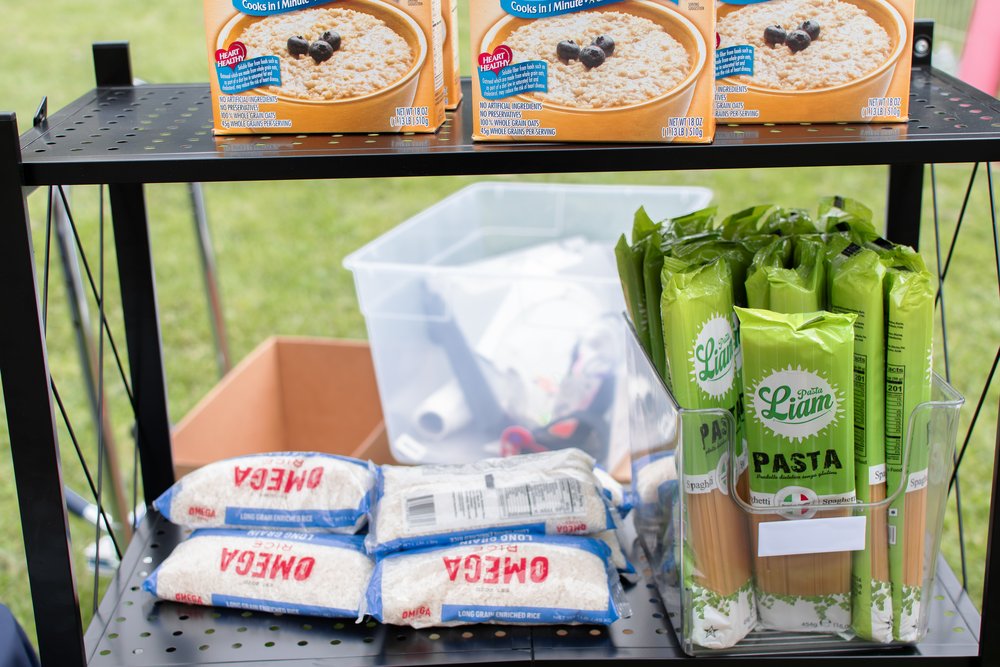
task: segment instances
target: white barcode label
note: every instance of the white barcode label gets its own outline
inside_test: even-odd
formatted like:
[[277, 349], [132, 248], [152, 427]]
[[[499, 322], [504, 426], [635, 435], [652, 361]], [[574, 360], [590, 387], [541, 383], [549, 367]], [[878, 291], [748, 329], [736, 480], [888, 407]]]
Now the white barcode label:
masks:
[[892, 525], [888, 525], [888, 542], [891, 546], [896, 544], [896, 526]]
[[551, 517], [577, 517], [585, 515], [584, 497], [581, 483], [574, 479], [560, 479], [551, 481], [500, 488], [492, 488], [492, 479], [485, 479], [486, 487], [462, 491], [413, 494], [404, 499], [405, 529], [409, 533], [455, 528], [469, 529], [494, 524], [508, 524], [527, 519], [543, 519]]

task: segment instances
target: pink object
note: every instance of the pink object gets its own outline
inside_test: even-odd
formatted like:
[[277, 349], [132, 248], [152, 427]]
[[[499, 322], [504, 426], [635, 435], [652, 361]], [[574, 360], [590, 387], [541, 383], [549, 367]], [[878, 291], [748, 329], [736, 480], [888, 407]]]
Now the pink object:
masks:
[[959, 78], [973, 86], [992, 95], [996, 95], [1000, 89], [1000, 0], [977, 0], [970, 19], [966, 42], [960, 66]]

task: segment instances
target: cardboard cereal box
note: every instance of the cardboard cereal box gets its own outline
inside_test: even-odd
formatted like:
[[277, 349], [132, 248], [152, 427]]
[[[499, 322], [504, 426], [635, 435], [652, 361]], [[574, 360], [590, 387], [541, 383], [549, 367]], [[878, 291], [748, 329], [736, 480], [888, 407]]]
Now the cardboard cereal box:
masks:
[[408, 0], [405, 4], [388, 0], [204, 0], [215, 134], [362, 132], [433, 132], [444, 122], [444, 92], [441, 0]]
[[445, 94], [445, 108], [452, 111], [458, 107], [462, 99], [462, 94], [460, 82], [459, 35], [458, 0], [441, 0], [444, 31], [444, 37], [442, 41], [444, 68]]
[[718, 49], [716, 55], [716, 118], [723, 122], [890, 122], [907, 120], [913, 32], [914, 0], [722, 0], [717, 7]]
[[568, 141], [709, 143], [715, 126], [712, 111], [715, 6], [713, 1], [643, 0], [476, 0], [471, 3], [470, 32], [473, 57], [473, 139], [484, 141]]

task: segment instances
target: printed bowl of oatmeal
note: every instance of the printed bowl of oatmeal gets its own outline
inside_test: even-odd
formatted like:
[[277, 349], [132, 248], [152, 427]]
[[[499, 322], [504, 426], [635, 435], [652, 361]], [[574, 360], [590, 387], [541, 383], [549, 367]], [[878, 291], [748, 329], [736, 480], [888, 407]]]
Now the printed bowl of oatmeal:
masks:
[[498, 21], [484, 36], [480, 51], [492, 54], [499, 45], [506, 45], [512, 52], [511, 64], [542, 60], [547, 66], [548, 91], [519, 93], [518, 100], [539, 103], [554, 117], [572, 121], [575, 127], [588, 127], [597, 132], [609, 122], [641, 124], [645, 127], [666, 125], [668, 117], [686, 117], [700, 75], [708, 60], [705, 40], [692, 22], [669, 7], [644, 0], [627, 0], [602, 7], [544, 18], [530, 19], [507, 16]]
[[[718, 8], [717, 29], [720, 49], [748, 44], [754, 48], [754, 74], [727, 77], [718, 81], [724, 86], [744, 86], [764, 105], [769, 102], [777, 108], [787, 105], [799, 120], [822, 120], [833, 110], [840, 110], [841, 115], [853, 115], [872, 98], [881, 98], [886, 94], [897, 64], [907, 49], [908, 28], [900, 13], [887, 0], [770, 0], [752, 5], [721, 4]], [[815, 36], [806, 34], [802, 27], [809, 27]]]
[[260, 17], [237, 13], [220, 31], [217, 38], [217, 49], [226, 49], [237, 40], [245, 45], [247, 59], [264, 56], [276, 56], [280, 61], [281, 85], [260, 87], [251, 91], [256, 94], [275, 96], [283, 102], [319, 107], [326, 113], [344, 114], [361, 119], [377, 114], [390, 114], [394, 108], [410, 106], [414, 99], [419, 78], [428, 54], [428, 41], [422, 29], [412, 17], [389, 4], [370, 0], [343, 0], [329, 5]]

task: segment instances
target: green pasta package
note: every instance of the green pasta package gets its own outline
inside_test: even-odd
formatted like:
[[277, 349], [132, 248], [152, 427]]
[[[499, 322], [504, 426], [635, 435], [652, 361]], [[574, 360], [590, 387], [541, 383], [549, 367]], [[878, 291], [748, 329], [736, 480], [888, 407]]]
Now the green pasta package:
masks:
[[720, 259], [706, 264], [694, 264], [666, 256], [663, 263], [661, 311], [667, 366], [673, 392], [680, 407], [690, 409], [717, 408], [730, 411], [735, 419], [687, 413], [682, 418], [681, 456], [683, 473], [685, 570], [683, 583], [690, 598], [684, 622], [685, 633], [692, 642], [707, 648], [727, 648], [739, 642], [754, 626], [756, 621], [746, 517], [728, 494], [729, 441], [735, 441], [737, 474], [744, 470], [746, 458], [739, 426], [742, 411], [740, 389], [740, 351], [738, 333], [734, 326], [731, 271], [727, 262]]
[[617, 243], [615, 249], [617, 267], [622, 285], [626, 305], [641, 342], [646, 352], [652, 355], [652, 345], [649, 332], [649, 323], [643, 275], [645, 255], [645, 242], [660, 226], [651, 219], [641, 206], [635, 213], [633, 225], [631, 246], [623, 233]]
[[887, 266], [885, 286], [886, 340], [885, 435], [888, 489], [893, 490], [905, 484], [905, 493], [899, 495], [890, 506], [888, 521], [889, 563], [892, 588], [894, 638], [900, 641], [915, 641], [919, 639], [921, 605], [927, 593], [923, 588], [926, 563], [925, 545], [929, 452], [926, 438], [912, 437], [907, 461], [906, 450], [910, 437], [910, 418], [916, 406], [931, 399], [932, 340], [935, 291], [932, 278], [915, 252], [905, 248], [898, 248], [881, 257]]
[[[885, 355], [883, 293], [884, 267], [877, 253], [850, 243], [830, 259], [830, 309], [835, 312], [855, 314], [853, 367], [854, 371], [854, 459], [857, 497], [861, 503], [878, 503], [887, 497], [885, 454]], [[852, 576], [853, 628], [860, 638], [886, 643], [892, 640], [892, 600], [889, 569], [886, 507], [869, 509], [866, 530], [866, 548], [853, 553]]]
[[853, 393], [854, 315], [823, 312], [783, 314], [765, 310], [737, 308], [744, 356], [743, 385], [746, 436], [749, 459], [749, 496], [752, 507], [775, 511], [754, 514], [751, 535], [760, 626], [767, 629], [810, 632], [844, 632], [851, 628], [851, 551], [761, 555], [759, 535], [767, 522], [850, 516], [850, 508], [825, 510], [794, 507], [802, 504], [847, 505], [856, 500], [853, 443]]
[[820, 237], [816, 233], [792, 237], [782, 236], [758, 251], [747, 273], [746, 284], [747, 299], [750, 307], [773, 310], [784, 313], [812, 312], [821, 310], [825, 305], [826, 283], [824, 279], [826, 266], [825, 247]]
[[647, 304], [648, 332], [650, 343], [649, 353], [656, 369], [660, 376], [668, 381], [662, 332], [662, 326], [659, 306], [662, 286], [661, 277], [663, 262], [663, 239], [659, 230], [653, 230], [649, 236], [645, 245], [642, 270], [645, 303]]

